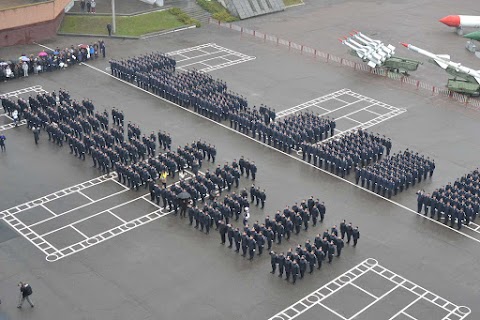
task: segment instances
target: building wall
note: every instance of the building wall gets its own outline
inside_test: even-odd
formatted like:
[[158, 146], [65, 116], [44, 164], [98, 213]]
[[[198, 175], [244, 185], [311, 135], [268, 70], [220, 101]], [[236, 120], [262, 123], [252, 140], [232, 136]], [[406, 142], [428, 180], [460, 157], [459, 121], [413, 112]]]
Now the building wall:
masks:
[[0, 11], [0, 46], [8, 46], [29, 43], [49, 38], [55, 35], [64, 14], [64, 8], [69, 4], [71, 0], [52, 0], [52, 1], [16, 7], [7, 9]]

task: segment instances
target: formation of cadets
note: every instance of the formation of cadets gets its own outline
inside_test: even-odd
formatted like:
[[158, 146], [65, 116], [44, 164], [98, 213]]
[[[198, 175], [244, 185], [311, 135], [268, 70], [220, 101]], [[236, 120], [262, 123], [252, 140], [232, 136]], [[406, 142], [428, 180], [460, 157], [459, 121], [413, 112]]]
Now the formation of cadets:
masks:
[[[108, 174], [113, 170], [117, 170], [118, 179], [132, 188], [138, 190], [140, 185], [147, 185], [147, 181], [168, 175], [174, 179], [177, 168], [183, 170], [188, 165], [196, 174], [204, 158], [215, 160], [216, 152], [215, 146], [199, 141], [194, 142], [191, 146], [187, 146], [177, 154], [171, 152], [171, 138], [169, 133], [159, 131], [157, 136], [153, 131], [149, 136], [141, 135], [141, 129], [136, 125], [129, 122], [127, 126], [127, 141], [124, 140], [124, 113], [114, 108], [111, 112], [113, 120], [109, 131], [109, 115], [106, 110], [102, 113], [95, 112], [95, 108], [91, 100], [85, 99], [80, 103], [72, 101], [68, 92], [60, 89], [58, 96], [55, 92], [39, 94], [35, 97], [29, 97], [28, 102], [20, 98], [16, 102], [6, 98], [2, 98], [2, 105], [6, 112], [18, 112], [20, 117], [25, 117], [28, 128], [35, 128], [35, 141], [38, 142], [38, 128], [43, 128], [48, 133], [49, 139], [60, 146], [67, 141], [70, 148], [70, 152], [81, 159], [85, 160], [87, 154], [92, 157], [93, 165]], [[159, 143], [168, 153], [159, 155], [158, 159], [151, 159], [156, 154], [156, 139], [158, 135]]]
[[391, 196], [403, 191], [416, 184], [426, 179], [428, 174], [432, 177], [435, 167], [435, 161], [413, 152], [407, 149], [403, 153], [393, 154], [391, 157], [387, 156], [379, 162], [367, 167], [357, 168], [356, 173], [356, 184], [361, 180], [361, 185], [385, 197], [391, 198]]
[[313, 158], [313, 165], [323, 168], [343, 177], [351, 172], [351, 170], [357, 166], [365, 166], [380, 159], [384, 153], [386, 147], [386, 155], [390, 153], [391, 144], [390, 139], [373, 134], [361, 129], [342, 135], [339, 139], [332, 139], [325, 143], [319, 145], [308, 143], [303, 143], [301, 147], [303, 160], [312, 163]]
[[246, 99], [242, 96], [227, 90], [227, 84], [220, 80], [214, 80], [211, 75], [195, 71], [175, 72], [175, 60], [160, 53], [153, 53], [120, 61], [110, 60], [112, 74], [127, 81], [136, 83], [139, 87], [150, 91], [184, 107], [190, 108], [204, 116], [219, 122], [229, 120], [232, 128], [253, 137], [289, 153], [294, 149], [298, 149], [303, 142], [307, 141], [313, 143], [320, 141], [325, 137], [334, 135], [335, 121], [327, 118], [321, 118], [311, 113], [302, 113], [288, 117], [279, 122], [275, 122], [276, 115], [275, 111], [263, 105], [258, 108], [249, 108]]
[[[220, 220], [217, 226], [220, 234], [222, 245], [226, 244], [227, 238], [229, 243], [228, 248], [235, 248], [236, 253], [242, 252], [242, 256], [246, 257], [248, 253], [249, 260], [254, 260], [255, 254], [262, 255], [266, 245], [267, 251], [270, 251], [274, 243], [280, 244], [285, 233], [285, 229], [283, 223], [283, 219], [284, 215], [279, 214], [275, 216], [275, 220], [271, 220], [269, 216], [266, 217], [264, 223], [260, 223], [258, 220], [251, 226], [248, 224], [249, 208], [247, 197], [247, 193], [245, 190], [238, 196], [233, 195], [225, 197], [224, 203], [227, 205], [235, 201], [235, 198], [244, 203], [243, 210], [247, 217], [244, 221], [243, 228], [235, 227], [226, 219]], [[306, 217], [305, 211], [309, 208], [294, 206], [298, 211], [296, 214], [302, 215]], [[308, 230], [308, 223], [307, 223], [304, 230]], [[293, 210], [289, 215], [294, 216]]]
[[[231, 191], [232, 187], [238, 188], [241, 174], [235, 161], [231, 165], [226, 161], [223, 166], [218, 165], [216, 169], [212, 172], [207, 169], [204, 176], [194, 172], [194, 177], [188, 180], [183, 179], [179, 182], [179, 186], [175, 185], [165, 188], [165, 184], [161, 187], [152, 179], [149, 185], [151, 200], [156, 202], [159, 206], [161, 200], [164, 209], [168, 208], [177, 214], [181, 205], [184, 204], [183, 213], [180, 214], [181, 217], [185, 216], [187, 203], [183, 203], [177, 196], [183, 192], [187, 193], [192, 205], [189, 208], [188, 212], [191, 225], [195, 217], [196, 226], [200, 225], [203, 218], [197, 214], [193, 215], [190, 213], [197, 209], [197, 205], [200, 200], [204, 205], [207, 199], [209, 205], [213, 205], [213, 209], [219, 209], [220, 215], [210, 213], [209, 217], [213, 217], [213, 221], [217, 224], [218, 220], [222, 220], [229, 224], [229, 219], [235, 217], [235, 221], [239, 220], [241, 213], [253, 203], [256, 202], [257, 206], [261, 203], [263, 208], [267, 197], [265, 191], [254, 185], [250, 188], [251, 196], [250, 194], [251, 203], [248, 202], [248, 191], [244, 188], [238, 195], [234, 192], [225, 197], [223, 205], [217, 208], [215, 198], [219, 193], [221, 196], [223, 190]], [[186, 146], [182, 152], [188, 152], [197, 147], [197, 143], [193, 143], [191, 147]], [[206, 146], [206, 143], [200, 143], [201, 146]], [[180, 151], [176, 157], [181, 157]]]
[[439, 222], [443, 218], [446, 225], [449, 221], [452, 228], [456, 222], [458, 230], [464, 224], [468, 225], [475, 221], [480, 209], [480, 172], [478, 168], [456, 180], [453, 185], [450, 181], [445, 187], [434, 190], [431, 194], [421, 190], [417, 192], [417, 212], [420, 213], [423, 207], [424, 216], [430, 214], [431, 219], [436, 217]]
[[319, 269], [321, 269], [323, 261], [327, 260], [330, 264], [335, 254], [340, 257], [345, 244], [344, 241], [346, 235], [348, 245], [353, 238], [353, 248], [357, 245], [360, 234], [358, 227], [353, 227], [351, 222], [348, 225], [344, 219], [340, 224], [340, 231], [335, 225], [329, 230], [327, 229], [322, 235], [318, 234], [315, 238], [313, 242], [306, 240], [304, 246], [298, 244], [295, 249], [289, 248], [286, 254], [282, 252], [278, 254], [273, 251], [270, 252], [272, 272], [270, 273], [275, 274], [278, 266], [279, 276], [282, 279], [285, 272], [285, 280], [288, 281], [292, 278], [292, 283], [295, 284], [298, 277], [302, 279], [307, 271], [311, 274], [314, 272], [315, 266]]

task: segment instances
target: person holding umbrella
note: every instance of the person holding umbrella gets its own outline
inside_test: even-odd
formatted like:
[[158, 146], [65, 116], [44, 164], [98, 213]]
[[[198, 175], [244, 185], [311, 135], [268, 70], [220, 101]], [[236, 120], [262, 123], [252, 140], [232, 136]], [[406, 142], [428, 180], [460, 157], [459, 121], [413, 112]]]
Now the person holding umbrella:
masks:
[[191, 197], [191, 196], [188, 192], [184, 191], [177, 195], [177, 199], [179, 200], [180, 204], [180, 218], [186, 217], [186, 212], [189, 201], [189, 200]]

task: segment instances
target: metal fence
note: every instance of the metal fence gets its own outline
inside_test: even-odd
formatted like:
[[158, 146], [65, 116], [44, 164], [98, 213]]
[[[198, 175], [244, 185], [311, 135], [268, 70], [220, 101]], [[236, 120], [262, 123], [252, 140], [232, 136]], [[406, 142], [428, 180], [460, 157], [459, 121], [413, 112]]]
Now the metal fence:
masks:
[[363, 63], [359, 63], [324, 52], [318, 50], [314, 48], [283, 39], [276, 36], [268, 34], [230, 23], [221, 22], [217, 20], [210, 18], [208, 23], [215, 25], [237, 31], [243, 35], [248, 35], [267, 42], [287, 47], [298, 52], [321, 60], [328, 63], [334, 63], [349, 67], [362, 72], [366, 72], [377, 75], [397, 81], [403, 84], [407, 84], [411, 88], [428, 92], [432, 95], [439, 95], [448, 97], [462, 104], [469, 109], [480, 110], [480, 100], [470, 98], [469, 96], [454, 92], [446, 88], [434, 86], [419, 80], [413, 79], [398, 73], [389, 72], [383, 68], [372, 68]]

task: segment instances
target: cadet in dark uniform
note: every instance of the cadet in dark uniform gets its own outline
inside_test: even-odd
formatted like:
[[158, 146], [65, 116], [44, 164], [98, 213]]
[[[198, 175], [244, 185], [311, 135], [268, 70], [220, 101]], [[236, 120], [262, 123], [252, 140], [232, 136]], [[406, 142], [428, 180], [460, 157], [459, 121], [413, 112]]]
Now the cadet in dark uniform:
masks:
[[337, 257], [340, 257], [342, 249], [343, 249], [344, 245], [344, 241], [340, 238], [336, 238]]
[[221, 236], [221, 244], [224, 245], [226, 241], [226, 235], [228, 231], [228, 226], [222, 221], [220, 221], [219, 224], [221, 226], [217, 227], [219, 228], [219, 232]]
[[236, 228], [234, 232], [234, 234], [235, 248], [236, 248], [235, 252], [239, 252], [242, 240], [242, 236], [240, 232], [239, 228]]
[[271, 260], [272, 271], [269, 273], [274, 274], [275, 274], [276, 270], [276, 268], [278, 261], [278, 255], [273, 251], [270, 252]]
[[300, 267], [295, 259], [292, 264], [292, 281], [293, 279], [292, 283], [295, 284], [299, 273], [301, 271]]
[[299, 263], [300, 278], [302, 278], [303, 279], [305, 272], [307, 268], [307, 262], [305, 258], [306, 257], [302, 255], [300, 259], [298, 265]]
[[309, 265], [309, 269], [310, 269], [309, 273], [312, 274], [315, 266], [316, 258], [314, 250], [312, 248], [312, 251], [308, 252], [307, 254], [307, 258]]
[[349, 223], [346, 228], [347, 242], [348, 245], [350, 243], [353, 232], [353, 228], [352, 223]]
[[292, 272], [292, 269], [293, 265], [290, 256], [287, 255], [285, 262], [285, 267], [286, 279], [284, 280], [289, 281], [291, 272]]
[[321, 246], [317, 248], [316, 247], [315, 254], [317, 262], [317, 269], [321, 269], [322, 265], [323, 260], [324, 262], [325, 256], [325, 252], [324, 254], [323, 250]]
[[284, 268], [285, 264], [285, 257], [283, 252], [277, 256], [278, 265], [279, 269], [279, 277], [283, 277]]
[[255, 252], [256, 244], [256, 242], [252, 235], [251, 235], [248, 241], [249, 259], [249, 260], [253, 260]]
[[344, 220], [340, 223], [340, 227], [341, 239], [343, 240], [345, 236], [346, 232], [347, 234], [347, 229], [346, 220]]
[[353, 229], [352, 234], [353, 239], [354, 243], [353, 246], [354, 248], [357, 244], [357, 242], [360, 237], [360, 233], [358, 229], [358, 226], [357, 226]]
[[232, 248], [233, 244], [234, 235], [234, 231], [233, 227], [229, 224], [227, 224], [227, 236], [229, 243], [229, 244], [228, 248]]

